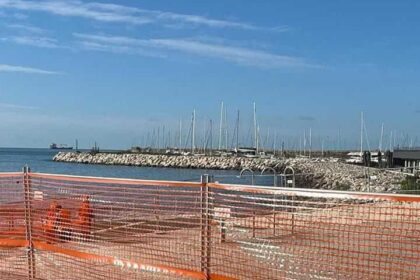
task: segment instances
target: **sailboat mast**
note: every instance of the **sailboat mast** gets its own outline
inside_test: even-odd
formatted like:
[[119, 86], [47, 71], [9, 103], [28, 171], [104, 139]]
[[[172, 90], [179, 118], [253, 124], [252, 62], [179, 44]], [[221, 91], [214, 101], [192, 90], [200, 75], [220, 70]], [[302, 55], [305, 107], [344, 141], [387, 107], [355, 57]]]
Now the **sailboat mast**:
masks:
[[182, 145], [182, 119], [180, 119], [179, 124], [179, 140], [178, 138], [179, 142], [179, 149], [181, 149]]
[[382, 152], [383, 142], [384, 127], [384, 123], [382, 123], [381, 132], [379, 147], [379, 151]]
[[157, 132], [157, 148], [159, 151], [160, 147], [160, 127], [159, 125]]
[[257, 125], [257, 136], [256, 140], [257, 139], [256, 141], [257, 151], [259, 150], [260, 133], [260, 127], [261, 126]]
[[162, 132], [162, 148], [166, 148], [166, 144], [165, 133], [165, 125], [163, 125]]
[[299, 154], [301, 157], [302, 153], [302, 138], [303, 137], [299, 136]]
[[255, 101], [253, 105], [254, 109], [254, 139], [254, 149], [255, 147], [257, 154], [258, 152], [258, 133], [256, 113], [256, 104]]
[[363, 134], [364, 120], [364, 116], [362, 111], [361, 113], [361, 123], [360, 138], [360, 152], [362, 155], [363, 151]]
[[393, 132], [391, 129], [390, 133], [389, 146], [389, 151], [392, 151], [392, 142], [393, 136]]
[[240, 117], [240, 112], [238, 109], [237, 113], [237, 117], [236, 132], [236, 150], [238, 150], [239, 146], [239, 133]]
[[393, 136], [393, 142], [392, 151], [394, 151], [394, 149], [396, 146], [396, 140], [397, 132], [395, 129]]
[[225, 141], [225, 148], [227, 151], [228, 147], [228, 131], [227, 114], [227, 109], [225, 105], [224, 120], [224, 125]]
[[211, 118], [210, 121], [210, 136], [209, 134], [210, 140], [210, 156], [212, 155], [213, 147], [213, 123]]
[[273, 155], [276, 156], [276, 149], [277, 135], [277, 131], [275, 131], [273, 145]]
[[192, 118], [192, 140], [191, 144], [192, 142], [191, 149], [192, 153], [194, 153], [195, 149], [195, 124], [196, 112], [194, 108]]
[[206, 155], [207, 146], [208, 144], [209, 130], [207, 128], [206, 122], [204, 122], [203, 129], [203, 136], [204, 134], [203, 143], [203, 154]]
[[221, 104], [220, 119], [219, 136], [219, 140], [218, 147], [219, 151], [221, 149], [222, 141], [222, 134], [223, 124], [223, 120], [224, 104], [222, 100]]
[[311, 157], [312, 151], [312, 128], [310, 128], [309, 133], [310, 134], [309, 137], [309, 157]]

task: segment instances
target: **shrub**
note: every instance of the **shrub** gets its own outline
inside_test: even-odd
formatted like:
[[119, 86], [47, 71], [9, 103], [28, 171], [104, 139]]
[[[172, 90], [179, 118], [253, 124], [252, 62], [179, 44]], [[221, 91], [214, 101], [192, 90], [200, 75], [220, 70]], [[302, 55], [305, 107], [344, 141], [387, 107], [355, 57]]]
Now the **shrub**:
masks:
[[406, 176], [406, 177], [401, 183], [401, 190], [403, 191], [407, 191], [411, 193], [418, 194], [420, 194], [420, 184], [419, 177], [417, 176]]

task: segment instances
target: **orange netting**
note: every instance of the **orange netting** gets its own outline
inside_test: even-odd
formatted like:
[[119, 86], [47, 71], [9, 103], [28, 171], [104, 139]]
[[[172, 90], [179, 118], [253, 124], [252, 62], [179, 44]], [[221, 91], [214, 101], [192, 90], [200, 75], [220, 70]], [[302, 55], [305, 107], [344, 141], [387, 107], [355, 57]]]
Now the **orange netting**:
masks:
[[0, 173], [0, 275], [1, 279], [62, 279], [308, 279], [416, 279], [420, 273], [420, 196], [375, 194], [295, 189], [279, 189], [206, 183], [154, 181], [98, 178], [30, 173]]

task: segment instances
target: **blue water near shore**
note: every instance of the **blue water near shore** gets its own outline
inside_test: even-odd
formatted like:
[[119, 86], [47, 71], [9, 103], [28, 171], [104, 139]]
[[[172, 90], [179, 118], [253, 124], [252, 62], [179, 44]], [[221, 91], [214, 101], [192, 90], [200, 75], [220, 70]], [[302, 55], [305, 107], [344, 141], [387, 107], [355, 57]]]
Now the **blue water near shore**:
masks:
[[[122, 166], [95, 165], [55, 162], [52, 159], [58, 150], [42, 149], [12, 148], [0, 148], [0, 172], [17, 172], [22, 170], [23, 166], [28, 165], [33, 172], [89, 176], [140, 179], [163, 180], [194, 181], [199, 181], [202, 174], [210, 174], [215, 176], [215, 179], [221, 182], [232, 183], [250, 184], [251, 180], [249, 176], [241, 179], [237, 178], [239, 171], [202, 170], [204, 169], [182, 169], [166, 168], [144, 167]], [[273, 181], [272, 177], [266, 177], [257, 179], [257, 184], [270, 185]]]

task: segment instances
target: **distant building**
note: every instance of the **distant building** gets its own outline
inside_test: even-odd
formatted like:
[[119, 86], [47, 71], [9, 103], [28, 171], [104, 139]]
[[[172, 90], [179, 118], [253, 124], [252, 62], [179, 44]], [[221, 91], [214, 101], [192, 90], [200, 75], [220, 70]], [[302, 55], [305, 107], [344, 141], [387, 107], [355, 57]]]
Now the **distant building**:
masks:
[[395, 166], [399, 166], [415, 170], [415, 169], [419, 170], [420, 168], [420, 148], [415, 148], [417, 149], [398, 149], [394, 150], [393, 155], [393, 161]]

